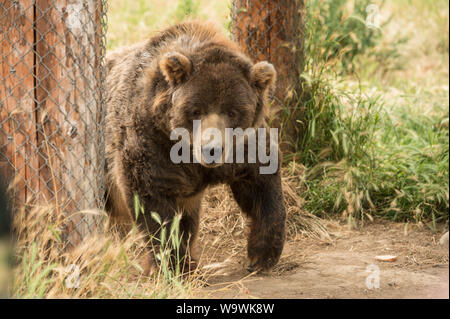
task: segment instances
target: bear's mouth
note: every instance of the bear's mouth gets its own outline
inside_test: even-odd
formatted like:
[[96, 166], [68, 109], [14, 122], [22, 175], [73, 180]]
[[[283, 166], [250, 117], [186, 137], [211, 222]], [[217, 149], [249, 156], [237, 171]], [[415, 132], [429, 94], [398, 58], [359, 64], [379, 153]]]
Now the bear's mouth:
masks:
[[203, 163], [199, 163], [203, 166], [207, 168], [214, 168], [219, 167], [223, 165], [223, 163], [210, 163], [210, 164], [202, 162]]

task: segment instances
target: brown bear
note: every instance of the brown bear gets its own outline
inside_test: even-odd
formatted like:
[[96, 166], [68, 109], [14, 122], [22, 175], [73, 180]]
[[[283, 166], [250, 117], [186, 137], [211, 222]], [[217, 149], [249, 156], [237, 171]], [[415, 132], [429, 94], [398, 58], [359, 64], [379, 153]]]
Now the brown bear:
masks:
[[[275, 68], [268, 62], [253, 63], [238, 47], [209, 24], [197, 22], [186, 22], [171, 27], [156, 34], [147, 41], [110, 54], [107, 59], [106, 163], [107, 177], [107, 210], [116, 222], [122, 225], [134, 223], [134, 197], [136, 193], [145, 210], [145, 214], [138, 214], [136, 223], [149, 233], [149, 241], [157, 236], [160, 226], [151, 216], [150, 212], [157, 212], [165, 222], [170, 222], [177, 213], [181, 213], [180, 228], [182, 238], [181, 257], [192, 258], [190, 252], [198, 232], [202, 196], [208, 186], [225, 183], [229, 185], [236, 200], [242, 210], [250, 219], [250, 229], [248, 243], [249, 270], [270, 270], [278, 261], [284, 245], [286, 215], [283, 200], [279, 164], [272, 174], [260, 174], [261, 162], [223, 163], [219, 160], [211, 162], [175, 163], [170, 157], [172, 148], [179, 141], [171, 139], [171, 132], [177, 128], [184, 128], [190, 133], [190, 142], [194, 139], [193, 120], [201, 120], [204, 127], [219, 129], [222, 133], [225, 128], [266, 128], [266, 110], [268, 92], [272, 89], [276, 76]], [[202, 152], [211, 152], [202, 139], [200, 148]], [[154, 240], [148, 244], [156, 248], [159, 244]]]

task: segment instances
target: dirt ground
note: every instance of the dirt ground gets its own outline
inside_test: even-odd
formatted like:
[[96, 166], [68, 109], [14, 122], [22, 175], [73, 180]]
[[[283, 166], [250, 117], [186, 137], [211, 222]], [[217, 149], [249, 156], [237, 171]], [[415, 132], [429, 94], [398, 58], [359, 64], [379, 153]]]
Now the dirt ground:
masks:
[[[249, 274], [245, 268], [246, 261], [245, 236], [235, 227], [235, 243], [220, 239], [213, 231], [201, 238], [202, 253], [203, 269], [209, 273], [206, 277], [207, 286], [201, 290], [201, 296], [213, 298], [397, 298], [449, 298], [449, 269], [448, 264], [449, 254], [448, 249], [439, 245], [439, 239], [443, 230], [438, 231], [434, 234], [425, 226], [397, 223], [382, 221], [367, 223], [359, 229], [350, 229], [343, 223], [327, 220], [326, 225], [332, 239], [320, 240], [303, 235], [298, 235], [288, 240], [279, 263], [273, 270], [265, 274]], [[373, 265], [379, 268], [379, 288], [368, 289], [366, 285], [366, 277], [375, 275]], [[374, 257], [379, 255], [394, 255], [399, 257], [395, 262], [379, 262]], [[234, 223], [240, 223], [239, 218], [234, 218]]]

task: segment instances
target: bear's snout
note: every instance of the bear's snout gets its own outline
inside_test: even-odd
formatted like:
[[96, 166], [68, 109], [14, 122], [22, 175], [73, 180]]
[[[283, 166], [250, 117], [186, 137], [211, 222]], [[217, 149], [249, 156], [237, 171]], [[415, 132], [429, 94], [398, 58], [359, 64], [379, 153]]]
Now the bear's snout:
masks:
[[222, 158], [223, 150], [223, 146], [221, 145], [207, 145], [201, 147], [202, 154], [205, 161], [206, 166], [211, 166], [209, 165], [218, 166], [217, 164], [221, 164], [223, 163]]

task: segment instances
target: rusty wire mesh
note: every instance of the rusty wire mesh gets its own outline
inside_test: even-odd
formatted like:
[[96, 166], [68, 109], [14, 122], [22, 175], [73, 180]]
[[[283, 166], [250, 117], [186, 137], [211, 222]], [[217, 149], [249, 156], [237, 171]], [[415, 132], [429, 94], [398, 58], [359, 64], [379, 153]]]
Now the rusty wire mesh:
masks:
[[103, 64], [105, 52], [106, 0], [1, 0], [0, 6], [0, 178], [8, 187], [14, 209], [34, 207], [38, 205], [49, 205], [55, 208], [55, 212], [65, 214], [68, 221], [65, 225], [64, 238], [67, 244], [75, 245], [88, 233], [98, 228], [101, 217], [91, 214], [77, 214], [76, 212], [103, 207], [104, 190], [103, 179], [104, 155], [103, 147], [104, 93], [105, 68]]

